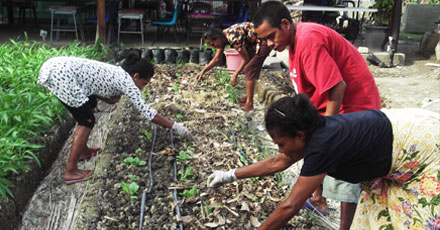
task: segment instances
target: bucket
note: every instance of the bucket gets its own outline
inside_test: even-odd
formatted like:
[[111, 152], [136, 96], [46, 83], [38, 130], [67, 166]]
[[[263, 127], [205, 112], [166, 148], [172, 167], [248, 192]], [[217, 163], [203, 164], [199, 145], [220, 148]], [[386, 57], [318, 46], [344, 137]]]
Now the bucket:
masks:
[[225, 50], [224, 52], [226, 59], [226, 63], [228, 71], [231, 73], [235, 72], [235, 70], [239, 67], [243, 60], [242, 59], [238, 52], [234, 49], [228, 49], [230, 50]]

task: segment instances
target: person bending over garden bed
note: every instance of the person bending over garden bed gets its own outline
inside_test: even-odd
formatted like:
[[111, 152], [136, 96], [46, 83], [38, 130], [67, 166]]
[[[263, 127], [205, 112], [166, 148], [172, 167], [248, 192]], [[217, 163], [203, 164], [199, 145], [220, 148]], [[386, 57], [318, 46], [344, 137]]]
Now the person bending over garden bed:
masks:
[[350, 183], [361, 183], [362, 192], [358, 204], [351, 229], [429, 229], [438, 229], [440, 207], [437, 203], [440, 199], [440, 114], [422, 109], [392, 109], [372, 110], [327, 116], [321, 116], [305, 94], [300, 94], [294, 97], [285, 97], [273, 103], [265, 114], [265, 126], [274, 143], [278, 145], [280, 154], [245, 167], [228, 171], [216, 171], [208, 177], [208, 186], [213, 187], [239, 179], [269, 175], [286, 169], [297, 161], [304, 159], [300, 175], [289, 196], [280, 204], [259, 229], [278, 229], [284, 226], [298, 211], [321, 183], [327, 174]]
[[87, 180], [92, 174], [91, 170], [81, 171], [77, 166], [78, 161], [87, 159], [99, 153], [100, 148], [88, 148], [87, 143], [88, 139], [95, 122], [93, 110], [97, 105], [97, 98], [107, 103], [112, 104], [117, 103], [120, 99], [120, 97], [123, 93], [147, 119], [166, 128], [172, 128], [179, 136], [188, 137], [192, 136], [186, 127], [179, 123], [172, 121], [161, 115], [155, 110], [149, 107], [144, 100], [141, 92], [151, 79], [154, 73], [154, 67], [145, 59], [141, 58], [135, 54], [130, 54], [125, 60], [121, 67], [89, 59], [74, 57], [55, 57], [48, 60], [41, 67], [37, 82], [41, 86], [54, 94], [70, 112], [78, 123], [73, 138], [71, 150], [63, 178], [66, 184], [73, 184]]
[[266, 44], [265, 40], [258, 41], [253, 23], [248, 22], [239, 23], [223, 30], [215, 28], [211, 28], [206, 32], [204, 33], [203, 38], [209, 45], [216, 48], [216, 53], [213, 59], [207, 64], [202, 71], [197, 74], [196, 79], [200, 80], [206, 72], [210, 70], [220, 61], [226, 45], [228, 45], [237, 50], [243, 60], [239, 66], [232, 75], [230, 82], [231, 85], [235, 85], [237, 80], [237, 76], [243, 69], [246, 77], [246, 98], [242, 98], [238, 99], [242, 109], [247, 112], [253, 110], [253, 98], [256, 80], [259, 78], [260, 72], [265, 59], [269, 54], [271, 50]]

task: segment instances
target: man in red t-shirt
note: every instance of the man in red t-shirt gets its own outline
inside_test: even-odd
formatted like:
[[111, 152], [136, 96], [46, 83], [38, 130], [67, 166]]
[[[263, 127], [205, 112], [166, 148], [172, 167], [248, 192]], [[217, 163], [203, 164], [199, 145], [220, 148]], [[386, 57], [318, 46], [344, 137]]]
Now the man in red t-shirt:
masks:
[[[366, 62], [354, 46], [335, 31], [325, 26], [313, 23], [293, 23], [289, 11], [281, 2], [270, 1], [262, 4], [253, 20], [259, 38], [267, 40], [267, 45], [278, 51], [282, 51], [289, 45], [289, 64], [290, 78], [297, 93], [306, 93], [312, 102], [322, 115], [329, 116], [339, 113], [347, 113], [371, 109], [380, 109], [381, 105], [379, 93], [373, 77], [369, 70]], [[359, 185], [338, 181], [326, 175], [324, 182], [324, 196], [341, 202], [341, 220], [340, 229], [349, 229], [353, 218], [360, 191]], [[311, 199], [305, 203], [316, 207], [321, 213], [325, 213], [327, 208], [326, 201], [322, 194], [322, 188], [318, 188]]]

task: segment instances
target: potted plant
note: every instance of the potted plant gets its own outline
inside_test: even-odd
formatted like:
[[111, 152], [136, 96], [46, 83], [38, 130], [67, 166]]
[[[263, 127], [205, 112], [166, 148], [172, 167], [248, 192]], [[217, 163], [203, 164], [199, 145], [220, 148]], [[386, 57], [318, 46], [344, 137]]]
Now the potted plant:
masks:
[[365, 41], [368, 48], [373, 51], [383, 51], [386, 43], [388, 39], [389, 30], [394, 0], [376, 0], [371, 7], [378, 10], [372, 14], [370, 19], [370, 23], [364, 24], [365, 32]]

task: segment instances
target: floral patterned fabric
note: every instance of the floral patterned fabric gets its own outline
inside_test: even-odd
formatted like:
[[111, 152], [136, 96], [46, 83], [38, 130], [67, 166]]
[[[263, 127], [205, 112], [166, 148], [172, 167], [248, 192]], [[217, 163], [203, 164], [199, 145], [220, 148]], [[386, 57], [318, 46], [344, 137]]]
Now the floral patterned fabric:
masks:
[[246, 48], [250, 56], [252, 56], [258, 53], [259, 39], [257, 38], [257, 34], [255, 30], [254, 24], [250, 22], [241, 23], [235, 24], [223, 30], [223, 34], [224, 33], [229, 43], [230, 47], [240, 51], [243, 47]]
[[361, 184], [362, 190], [351, 229], [381, 229], [385, 230], [392, 229], [423, 229], [428, 230], [440, 229], [440, 114], [422, 109], [382, 109], [392, 123], [394, 139], [393, 144], [393, 157], [391, 169], [387, 176]]

